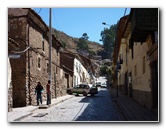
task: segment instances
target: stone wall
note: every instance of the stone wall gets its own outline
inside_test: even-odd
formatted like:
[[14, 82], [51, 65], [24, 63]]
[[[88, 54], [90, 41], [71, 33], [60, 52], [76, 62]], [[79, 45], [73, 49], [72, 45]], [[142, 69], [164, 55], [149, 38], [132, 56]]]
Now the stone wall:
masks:
[[12, 95], [12, 86], [11, 73], [12, 75], [11, 67], [9, 59], [8, 60], [8, 112], [11, 111], [12, 111], [13, 104]]
[[149, 109], [152, 109], [152, 93], [147, 91], [145, 91], [133, 90], [133, 99], [141, 105]]
[[[30, 103], [33, 105], [37, 104], [36, 103], [36, 96], [34, 93], [37, 82], [40, 81], [43, 87], [44, 87], [44, 91], [42, 96], [43, 100], [43, 102], [46, 101], [46, 86], [49, 79], [48, 78], [49, 74], [48, 70], [49, 62], [49, 44], [47, 35], [38, 28], [32, 24], [32, 26], [30, 23], [29, 28], [29, 42], [33, 49], [29, 54], [30, 76], [30, 83], [28, 88], [27, 96], [29, 96], [29, 99], [27, 99], [27, 104]], [[63, 96], [65, 91], [65, 89], [63, 89], [63, 76], [60, 75], [60, 53], [58, 52], [58, 48], [56, 48], [52, 47], [52, 66], [51, 73], [52, 71], [51, 90], [51, 95], [52, 99], [57, 97], [58, 96]], [[40, 68], [38, 65], [39, 61], [37, 60], [40, 59]], [[53, 39], [52, 44], [56, 44], [56, 43]], [[28, 61], [27, 63], [27, 72], [28, 70]], [[28, 89], [31, 88], [30, 89], [29, 91]], [[38, 48], [40, 49], [35, 49]]]
[[[30, 105], [36, 105], [36, 101], [35, 88], [39, 80], [44, 88], [43, 98], [43, 102], [46, 101], [46, 86], [48, 79], [48, 74], [49, 54], [48, 31], [45, 31], [49, 29], [47, 28], [43, 28], [45, 27], [44, 22], [40, 22], [40, 25], [35, 25], [37, 24], [32, 21], [35, 20], [40, 21], [42, 20], [37, 17], [29, 18], [24, 15], [28, 15], [27, 11], [30, 11], [27, 9], [9, 9], [8, 14], [10, 17], [8, 21], [9, 27], [9, 37], [13, 37], [19, 45], [19, 47], [16, 51], [24, 51], [29, 47], [31, 48], [22, 53], [19, 59], [10, 59], [11, 63], [12, 72], [13, 100], [13, 107], [20, 107]], [[64, 83], [64, 75], [63, 71], [60, 67], [60, 58], [59, 47], [55, 38], [52, 38], [52, 70], [51, 68], [52, 75], [51, 86], [52, 98], [56, 98], [56, 97], [65, 95], [66, 93], [66, 87]]]
[[[12, 80], [13, 102], [13, 107], [27, 106], [26, 105], [26, 69], [26, 55], [25, 53], [21, 53], [20, 58], [16, 59], [10, 59], [11, 66], [12, 72]], [[23, 51], [25, 50], [27, 46], [26, 45], [26, 22], [27, 24], [26, 18], [21, 17], [19, 18], [9, 18], [8, 23], [8, 36], [15, 40], [19, 45], [20, 46], [16, 49], [10, 47], [12, 46], [9, 46], [8, 51], [9, 54], [13, 52], [11, 51]], [[13, 16], [13, 14], [15, 11], [14, 9], [13, 11], [9, 13], [9, 16]], [[17, 13], [18, 15], [18, 11], [16, 11], [16, 15]]]
[[8, 90], [8, 112], [12, 111], [13, 104], [12, 93], [12, 86], [10, 82], [10, 86]]

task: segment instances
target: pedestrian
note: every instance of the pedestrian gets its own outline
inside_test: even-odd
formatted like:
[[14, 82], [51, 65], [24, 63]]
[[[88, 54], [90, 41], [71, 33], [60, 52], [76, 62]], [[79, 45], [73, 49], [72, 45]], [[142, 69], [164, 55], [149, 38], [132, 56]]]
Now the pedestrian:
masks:
[[38, 82], [36, 87], [35, 90], [35, 94], [37, 94], [37, 105], [39, 105], [39, 99], [41, 104], [42, 104], [42, 99], [43, 87], [40, 82]]
[[46, 86], [47, 99], [47, 105], [51, 104], [51, 96], [50, 85], [51, 81], [49, 79], [48, 82]]

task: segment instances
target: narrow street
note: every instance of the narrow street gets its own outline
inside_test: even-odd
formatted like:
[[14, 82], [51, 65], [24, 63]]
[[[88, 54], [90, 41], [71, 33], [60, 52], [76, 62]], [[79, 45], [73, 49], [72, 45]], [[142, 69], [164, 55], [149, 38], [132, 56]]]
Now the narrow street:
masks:
[[21, 120], [21, 122], [60, 122], [87, 121], [105, 121], [109, 122], [114, 121], [125, 121], [125, 119], [122, 113], [119, 108], [113, 100], [113, 99], [108, 90], [104, 88], [99, 88], [99, 93], [94, 96], [93, 97], [88, 95], [87, 97], [81, 96], [83, 95], [76, 96], [68, 100], [57, 105], [51, 107], [47, 109], [39, 109], [33, 112], [33, 115], [32, 115]]
[[[32, 8], [8, 8], [8, 55], [7, 59], [8, 73], [8, 121], [13, 122], [96, 122], [137, 121], [159, 122], [159, 107], [160, 101], [159, 70], [160, 68], [158, 55], [160, 51], [159, 33], [159, 8], [126, 8], [121, 8]], [[59, 19], [59, 25], [64, 29], [59, 29], [54, 18]], [[73, 93], [83, 95], [69, 95]], [[49, 106], [50, 98], [52, 99]]]

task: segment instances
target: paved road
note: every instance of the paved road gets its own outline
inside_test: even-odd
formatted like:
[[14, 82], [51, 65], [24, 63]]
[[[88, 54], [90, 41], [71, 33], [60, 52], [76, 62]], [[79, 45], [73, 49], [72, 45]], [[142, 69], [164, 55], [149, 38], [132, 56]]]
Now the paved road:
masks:
[[125, 119], [123, 115], [114, 101], [113, 101], [111, 96], [108, 90], [106, 89], [101, 89], [100, 88], [99, 93], [92, 97], [93, 96], [89, 96], [85, 97], [81, 95], [79, 96], [77, 96], [59, 104], [54, 106], [47, 109], [39, 109], [34, 112], [33, 115], [28, 117], [21, 120], [23, 122], [63, 122], [82, 121], [104, 121], [108, 122], [115, 121], [125, 121]]

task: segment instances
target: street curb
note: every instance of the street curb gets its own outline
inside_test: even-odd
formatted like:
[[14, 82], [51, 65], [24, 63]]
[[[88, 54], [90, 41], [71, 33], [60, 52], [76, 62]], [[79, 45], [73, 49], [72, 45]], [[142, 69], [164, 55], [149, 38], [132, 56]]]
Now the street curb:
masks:
[[129, 117], [128, 116], [125, 112], [123, 108], [118, 99], [118, 98], [115, 97], [111, 91], [111, 89], [108, 89], [110, 94], [113, 98], [114, 101], [115, 99], [115, 101], [121, 110], [123, 114], [127, 121], [129, 121]]
[[[15, 119], [12, 121], [10, 122], [18, 122], [23, 119], [33, 114], [34, 111], [39, 109], [39, 107], [36, 107], [36, 108], [30, 111], [29, 110], [29, 114], [28, 112], [27, 114]], [[67, 98], [66, 98], [52, 104], [47, 108], [49, 108], [53, 106], [63, 102], [74, 97], [75, 96], [71, 96]]]
[[20, 120], [25, 118], [33, 114], [31, 111], [30, 113], [29, 113], [18, 118], [12, 121], [16, 122], [19, 122]]
[[74, 97], [75, 96], [71, 96], [71, 97], [63, 99], [50, 105], [48, 108], [52, 107], [53, 106], [63, 102]]
[[18, 122], [22, 119], [27, 117], [33, 114], [33, 112], [39, 108], [40, 107], [37, 107], [35, 108], [30, 111], [29, 110], [29, 114], [28, 112], [27, 114], [13, 120], [14, 122]]
[[119, 98], [115, 98], [115, 100], [118, 105], [123, 113], [123, 114], [125, 117], [127, 121], [131, 121], [130, 120], [128, 116], [124, 110], [118, 99]]

